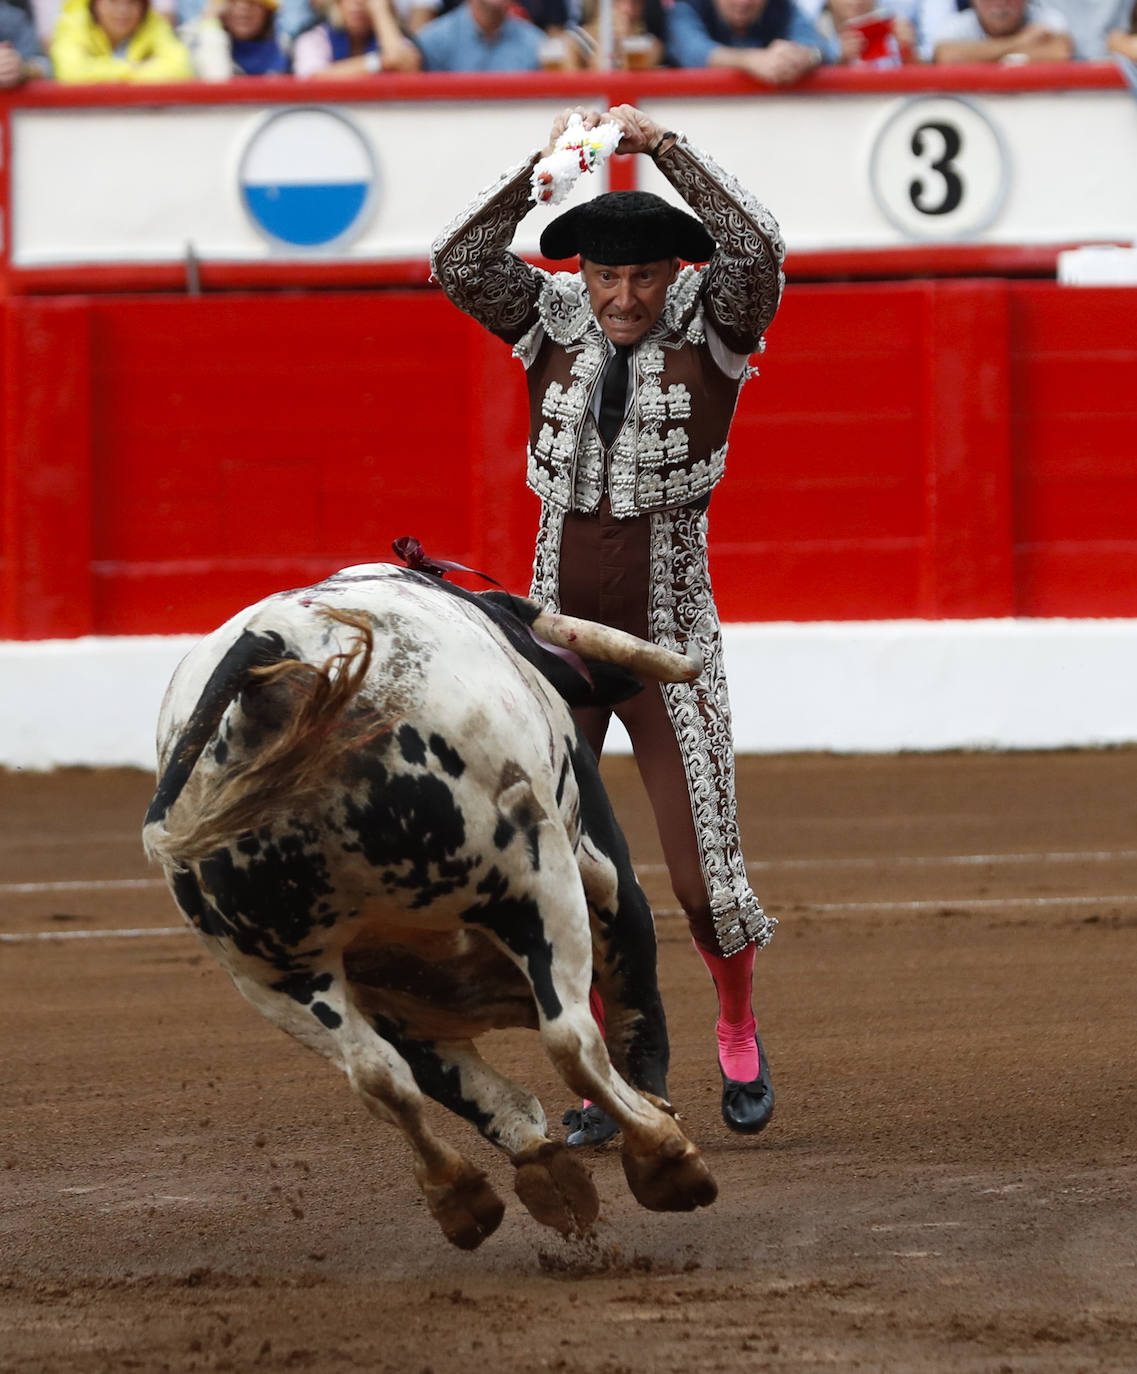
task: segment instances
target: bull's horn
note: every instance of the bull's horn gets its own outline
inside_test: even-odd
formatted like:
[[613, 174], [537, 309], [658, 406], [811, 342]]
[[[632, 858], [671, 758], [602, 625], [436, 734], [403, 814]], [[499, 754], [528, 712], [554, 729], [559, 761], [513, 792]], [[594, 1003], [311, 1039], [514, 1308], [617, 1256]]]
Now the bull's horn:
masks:
[[574, 651], [581, 656], [616, 663], [643, 677], [662, 682], [692, 682], [699, 676], [702, 670], [702, 659], [694, 654], [682, 655], [622, 631], [595, 622], [543, 611], [530, 626], [534, 633], [551, 644]]

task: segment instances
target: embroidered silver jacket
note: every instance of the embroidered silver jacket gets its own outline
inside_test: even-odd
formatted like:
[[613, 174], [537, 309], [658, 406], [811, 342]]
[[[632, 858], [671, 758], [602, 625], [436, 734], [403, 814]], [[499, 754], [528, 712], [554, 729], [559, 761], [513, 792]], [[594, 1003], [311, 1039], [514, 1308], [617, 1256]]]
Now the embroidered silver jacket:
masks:
[[718, 249], [706, 268], [684, 267], [668, 292], [662, 316], [633, 350], [633, 394], [625, 424], [606, 454], [592, 418], [592, 399], [609, 351], [579, 275], [546, 273], [515, 256], [509, 248], [518, 225], [532, 207], [528, 191], [537, 153], [481, 194], [436, 240], [431, 254], [434, 274], [453, 303], [508, 342], [526, 366], [531, 418], [527, 480], [540, 497], [560, 509], [595, 510], [607, 486], [613, 512], [622, 517], [675, 508], [707, 497], [724, 472], [729, 428], [741, 385], [751, 373], [728, 377], [715, 362], [706, 334], [709, 326], [728, 351], [745, 356], [763, 349], [762, 335], [777, 309], [783, 285], [784, 246], [774, 216], [731, 176], [681, 138], [656, 163], [714, 236]]

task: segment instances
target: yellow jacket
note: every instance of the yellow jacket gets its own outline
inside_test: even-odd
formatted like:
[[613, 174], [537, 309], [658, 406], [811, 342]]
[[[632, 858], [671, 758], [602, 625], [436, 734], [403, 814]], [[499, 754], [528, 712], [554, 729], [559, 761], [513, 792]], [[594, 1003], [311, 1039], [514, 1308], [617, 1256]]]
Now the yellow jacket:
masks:
[[168, 20], [152, 8], [148, 9], [139, 27], [128, 41], [125, 57], [115, 56], [108, 34], [94, 21], [88, 0], [66, 0], [55, 26], [50, 45], [50, 53], [57, 81], [74, 83], [124, 81], [131, 82], [160, 82], [188, 80], [195, 76], [188, 49], [180, 42]]

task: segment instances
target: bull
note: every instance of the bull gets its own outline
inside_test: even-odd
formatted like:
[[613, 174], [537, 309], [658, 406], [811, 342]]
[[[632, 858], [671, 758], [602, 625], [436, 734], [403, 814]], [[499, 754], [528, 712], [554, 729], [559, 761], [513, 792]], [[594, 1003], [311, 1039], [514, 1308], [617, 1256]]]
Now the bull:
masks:
[[[341, 1068], [370, 1113], [404, 1133], [428, 1207], [449, 1242], [471, 1250], [497, 1229], [505, 1207], [485, 1175], [427, 1123], [425, 1096], [464, 1119], [513, 1161], [515, 1192], [535, 1220], [566, 1235], [587, 1231], [599, 1213], [597, 1190], [577, 1153], [550, 1139], [541, 1103], [482, 1059], [474, 1041], [488, 1029], [533, 1027], [570, 1092], [597, 1102], [620, 1127], [624, 1173], [634, 1198], [651, 1210], [692, 1210], [715, 1200], [716, 1183], [666, 1100], [667, 1037], [656, 977], [653, 921], [588, 746], [577, 733], [568, 703], [629, 690], [605, 661], [659, 680], [690, 680], [699, 668], [676, 654], [603, 627], [548, 614], [506, 593], [468, 593], [427, 572], [374, 563], [343, 571], [315, 586], [270, 596], [205, 637], [180, 664], [165, 697], [158, 728], [159, 781], [143, 827], [145, 850], [161, 866], [178, 907], [248, 1001], [276, 1025]], [[566, 648], [596, 662], [593, 687], [564, 658]], [[603, 1038], [588, 1004], [593, 983], [607, 1011]]]

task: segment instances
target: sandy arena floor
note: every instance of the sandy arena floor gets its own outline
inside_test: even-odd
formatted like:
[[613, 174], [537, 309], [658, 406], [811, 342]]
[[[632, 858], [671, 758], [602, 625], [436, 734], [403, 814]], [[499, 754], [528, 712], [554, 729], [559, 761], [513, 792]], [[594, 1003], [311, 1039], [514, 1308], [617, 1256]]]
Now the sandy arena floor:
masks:
[[[300, 1371], [412, 1374], [560, 1370], [593, 1374], [844, 1370], [1042, 1372], [1137, 1369], [1137, 752], [743, 760], [740, 805], [753, 884], [783, 926], [760, 962], [759, 1021], [774, 1069], [779, 1107], [770, 1130], [755, 1140], [732, 1137], [719, 1122], [711, 989], [672, 907], [637, 783], [627, 760], [613, 760], [606, 773], [659, 917], [661, 976], [673, 1039], [672, 1097], [719, 1180], [719, 1202], [699, 1215], [650, 1215], [630, 1199], [614, 1149], [592, 1156], [604, 1210], [593, 1243], [568, 1243], [539, 1227], [513, 1198], [509, 1165], [456, 1120], [445, 1129], [493, 1179], [509, 1208], [500, 1231], [473, 1255], [449, 1247], [421, 1203], [401, 1140], [369, 1119], [336, 1072], [262, 1021], [179, 924], [172, 902], [142, 860], [138, 832], [151, 784], [140, 772], [0, 773], [0, 1371]], [[537, 1090], [556, 1120], [567, 1101], [530, 1033], [495, 1036], [494, 1062]]]

